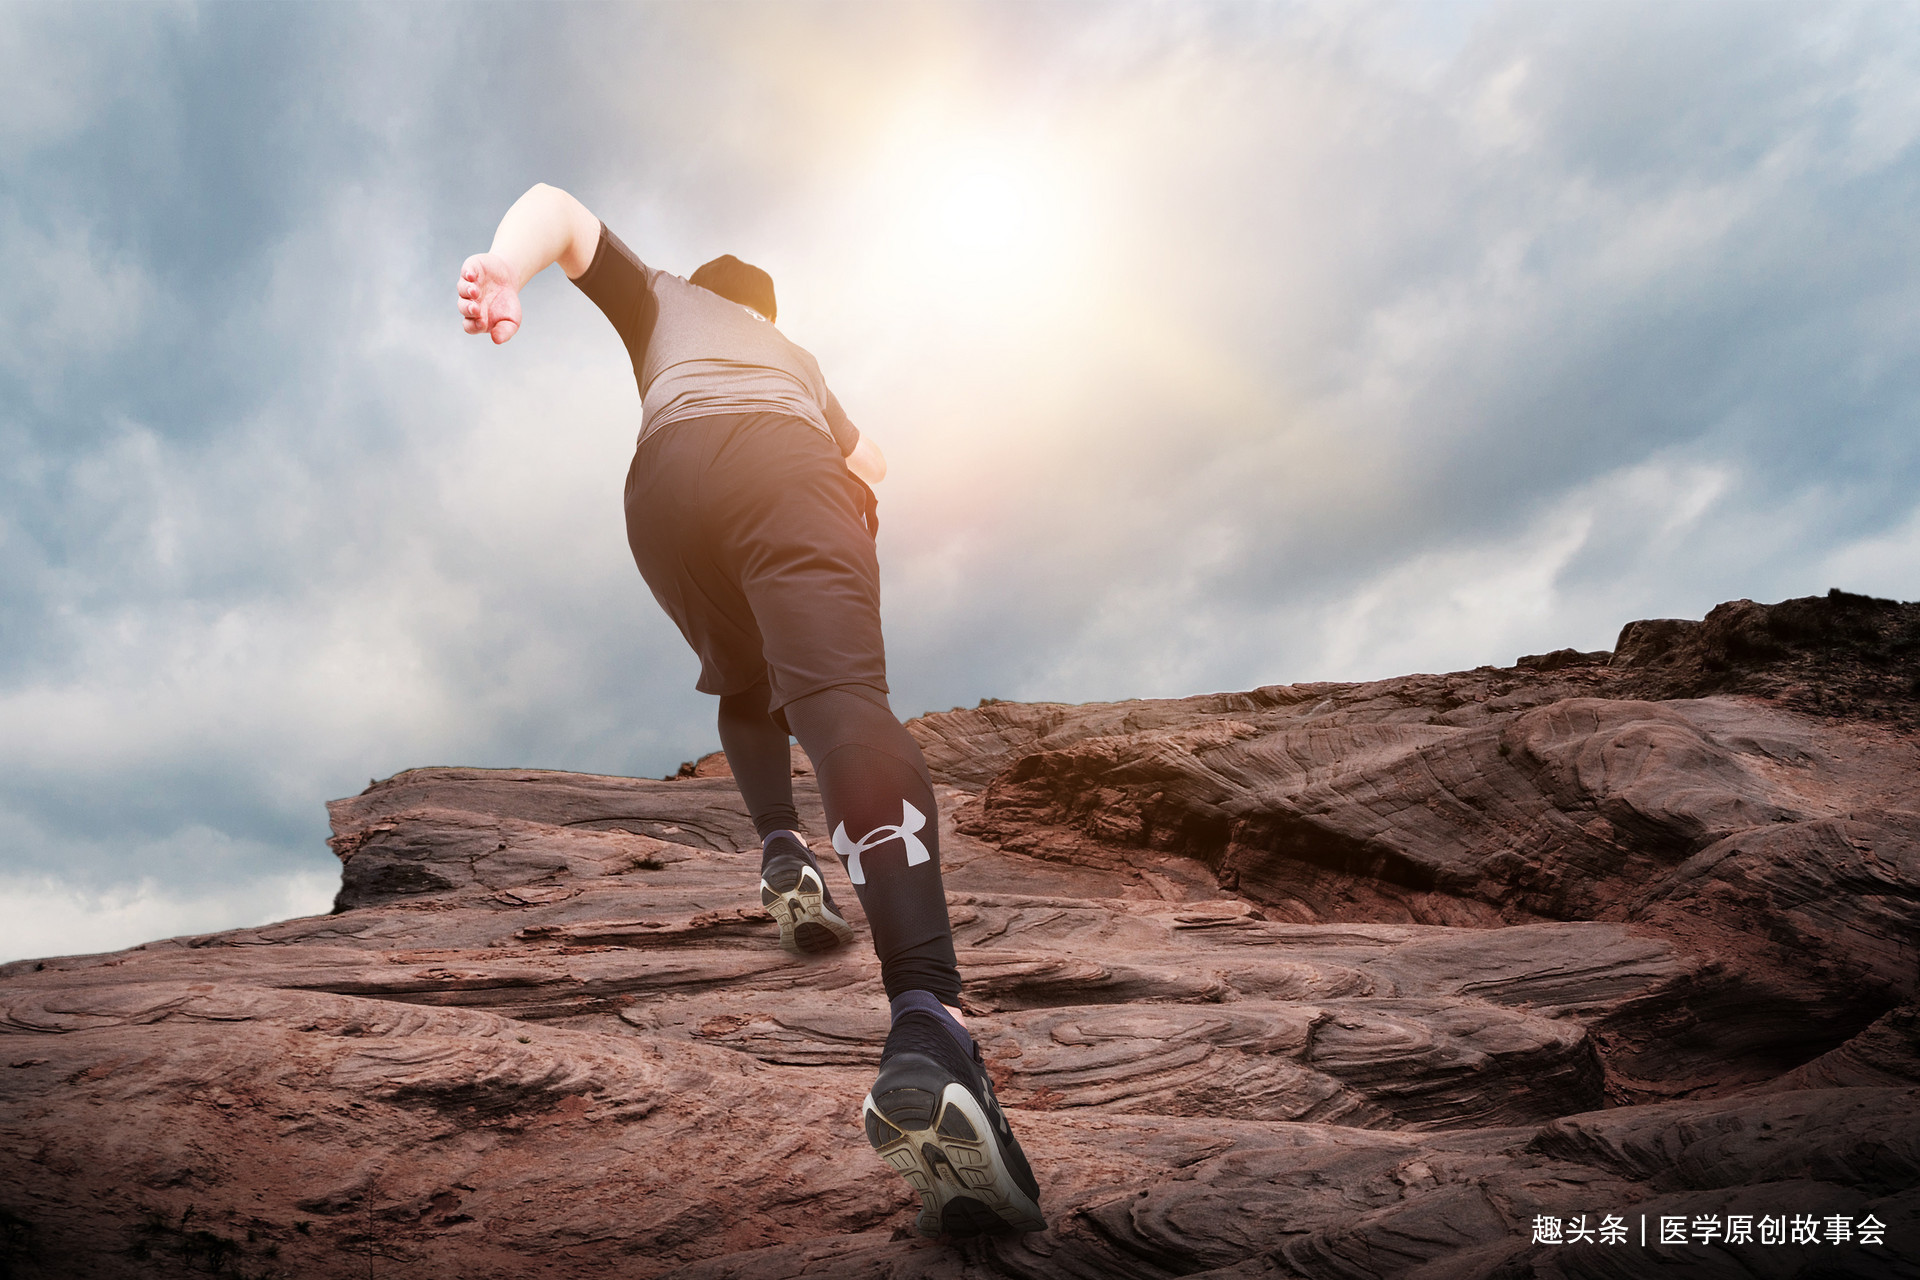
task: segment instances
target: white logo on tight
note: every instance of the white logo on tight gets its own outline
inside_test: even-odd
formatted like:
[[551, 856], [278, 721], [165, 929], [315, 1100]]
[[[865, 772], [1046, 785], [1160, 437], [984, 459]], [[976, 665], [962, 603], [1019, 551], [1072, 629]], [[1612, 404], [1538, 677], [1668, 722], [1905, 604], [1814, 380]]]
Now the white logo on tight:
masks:
[[931, 854], [915, 834], [924, 828], [927, 819], [910, 803], [902, 799], [903, 817], [900, 824], [879, 827], [854, 844], [847, 835], [844, 821], [837, 825], [832, 836], [833, 849], [846, 861], [850, 881], [857, 886], [866, 883], [860, 859], [861, 853], [895, 838], [902, 840], [907, 852], [906, 862], [909, 867], [930, 861]]

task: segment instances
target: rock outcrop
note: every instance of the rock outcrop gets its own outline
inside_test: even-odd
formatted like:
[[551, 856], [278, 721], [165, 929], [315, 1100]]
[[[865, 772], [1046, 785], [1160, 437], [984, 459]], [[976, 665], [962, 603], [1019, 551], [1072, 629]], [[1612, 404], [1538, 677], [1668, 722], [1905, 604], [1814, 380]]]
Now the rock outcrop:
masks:
[[[659, 782], [530, 771], [414, 769], [331, 806], [343, 883], [334, 915], [0, 968], [0, 1276], [909, 1277], [1324, 1277], [1901, 1276], [1920, 1268], [1920, 673], [1920, 606], [1835, 597], [1719, 607], [1702, 623], [1630, 623], [1612, 655], [1562, 650], [1500, 669], [1108, 705], [985, 704], [912, 722], [941, 783], [943, 861], [974, 1027], [1038, 1171], [1051, 1229], [1036, 1236], [955, 1244], [912, 1239], [910, 1193], [866, 1148], [856, 1117], [885, 1029], [885, 1000], [867, 947], [807, 962], [787, 958], [755, 904], [754, 832], [716, 759]], [[822, 819], [802, 756], [795, 784], [814, 830]]]

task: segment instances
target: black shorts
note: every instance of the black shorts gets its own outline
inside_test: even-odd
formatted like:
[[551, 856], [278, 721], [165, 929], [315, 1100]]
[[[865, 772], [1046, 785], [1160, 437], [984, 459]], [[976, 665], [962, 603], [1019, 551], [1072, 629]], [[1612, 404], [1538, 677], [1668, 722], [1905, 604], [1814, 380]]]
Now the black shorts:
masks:
[[630, 548], [649, 589], [702, 661], [697, 690], [720, 695], [740, 693], [766, 678], [773, 690], [769, 710], [830, 686], [855, 685], [877, 694], [883, 706], [887, 690], [874, 542], [863, 517], [871, 493], [847, 468], [833, 440], [803, 420], [767, 412], [681, 420], [648, 437], [637, 450], [625, 487], [625, 509]]

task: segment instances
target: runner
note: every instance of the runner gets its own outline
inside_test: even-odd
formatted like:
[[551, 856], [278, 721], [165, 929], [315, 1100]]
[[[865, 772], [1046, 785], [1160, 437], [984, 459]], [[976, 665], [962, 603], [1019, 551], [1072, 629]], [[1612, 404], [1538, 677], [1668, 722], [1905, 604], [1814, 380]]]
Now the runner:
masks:
[[505, 213], [489, 251], [466, 259], [458, 290], [466, 332], [508, 342], [522, 323], [519, 290], [556, 261], [613, 324], [627, 347], [641, 398], [641, 432], [624, 493], [629, 543], [644, 580], [702, 662], [697, 689], [717, 696], [720, 741], [762, 842], [761, 901], [779, 923], [781, 946], [797, 956], [829, 950], [852, 940], [799, 826], [791, 789], [788, 735], [797, 738], [816, 768], [832, 841], [866, 914], [893, 1014], [877, 1080], [862, 1105], [868, 1141], [922, 1196], [921, 1233], [965, 1235], [1042, 1229], [1037, 1184], [998, 1104], [959, 1007], [961, 989], [940, 873], [937, 811], [925, 759], [887, 704], [872, 489], [886, 474], [883, 455], [849, 422], [812, 356], [779, 333], [773, 283], [764, 271], [724, 255], [683, 279], [645, 264], [569, 193], [538, 183]]

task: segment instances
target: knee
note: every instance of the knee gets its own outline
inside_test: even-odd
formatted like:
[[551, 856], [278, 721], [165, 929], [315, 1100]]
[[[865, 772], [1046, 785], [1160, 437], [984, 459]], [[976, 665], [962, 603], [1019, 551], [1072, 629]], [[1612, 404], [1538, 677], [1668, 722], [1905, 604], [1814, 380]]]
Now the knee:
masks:
[[917, 743], [894, 716], [883, 693], [865, 684], [849, 684], [829, 687], [793, 700], [784, 708], [795, 733], [816, 761], [842, 747], [855, 744], [886, 752], [926, 777], [927, 770]]
[[763, 680], [745, 690], [720, 696], [718, 714], [721, 722], [751, 724], [769, 720], [768, 706], [771, 700], [771, 690], [767, 681]]

